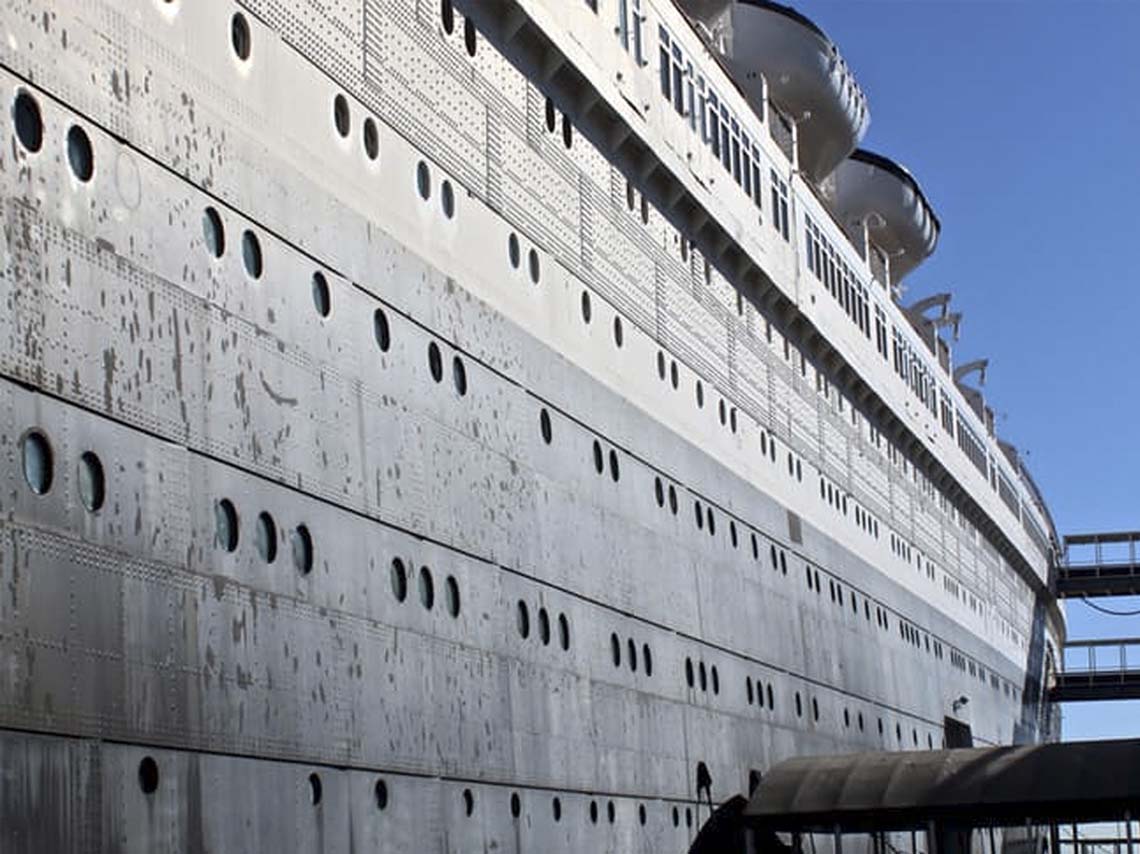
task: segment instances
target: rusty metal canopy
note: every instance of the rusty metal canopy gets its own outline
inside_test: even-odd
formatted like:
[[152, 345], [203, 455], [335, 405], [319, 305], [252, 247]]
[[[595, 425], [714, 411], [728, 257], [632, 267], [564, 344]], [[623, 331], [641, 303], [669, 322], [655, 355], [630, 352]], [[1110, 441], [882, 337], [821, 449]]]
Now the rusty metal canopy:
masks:
[[974, 827], [1018, 824], [1028, 820], [1037, 823], [1111, 820], [1140, 814], [1140, 739], [916, 752], [870, 753], [790, 759], [776, 766], [761, 780], [744, 812], [744, 820], [751, 826], [777, 831], [861, 832], [920, 829], [932, 822]]

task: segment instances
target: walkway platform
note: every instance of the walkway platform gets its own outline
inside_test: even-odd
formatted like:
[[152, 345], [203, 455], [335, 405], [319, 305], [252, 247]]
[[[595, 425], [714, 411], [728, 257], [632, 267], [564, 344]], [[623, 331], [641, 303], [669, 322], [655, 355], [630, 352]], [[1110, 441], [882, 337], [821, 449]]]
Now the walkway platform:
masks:
[[1054, 674], [1054, 684], [1048, 688], [1048, 699], [1053, 702], [1140, 699], [1140, 638], [1120, 638], [1070, 641], [1064, 645], [1064, 670]]
[[1058, 597], [1088, 597], [1140, 595], [1140, 531], [1068, 535], [1063, 538], [1064, 551], [1061, 562], [1056, 569], [1055, 584]]

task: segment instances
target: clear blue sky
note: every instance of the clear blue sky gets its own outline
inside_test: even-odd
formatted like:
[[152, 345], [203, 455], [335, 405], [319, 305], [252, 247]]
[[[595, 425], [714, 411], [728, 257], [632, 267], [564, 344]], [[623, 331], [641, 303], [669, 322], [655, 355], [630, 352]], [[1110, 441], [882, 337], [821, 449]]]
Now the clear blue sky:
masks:
[[[863, 146], [893, 158], [912, 169], [941, 218], [943, 228], [938, 252], [909, 278], [905, 300], [947, 289], [954, 293], [953, 308], [965, 314], [955, 360], [990, 358], [987, 398], [997, 414], [999, 432], [1023, 451], [1062, 532], [1140, 529], [1140, 347], [1137, 337], [1140, 297], [1135, 257], [1140, 238], [1140, 2], [1012, 2], [919, 0], [801, 0], [792, 5], [816, 22], [836, 42], [870, 100], [871, 125]], [[1065, 709], [1065, 738], [1140, 736], [1140, 703], [1070, 704]], [[1068, 605], [1070, 637], [1140, 636], [1140, 617], [1101, 617], [1079, 601]], [[1122, 611], [1140, 607], [1133, 600], [1101, 601]]]

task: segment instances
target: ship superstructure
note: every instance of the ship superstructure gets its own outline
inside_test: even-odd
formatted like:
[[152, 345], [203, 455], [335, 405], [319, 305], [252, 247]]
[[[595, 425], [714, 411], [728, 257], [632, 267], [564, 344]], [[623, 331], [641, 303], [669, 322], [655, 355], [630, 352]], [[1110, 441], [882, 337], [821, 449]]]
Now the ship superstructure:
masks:
[[1055, 535], [1042, 499], [970, 377], [985, 363], [955, 364], [947, 333], [959, 323], [944, 294], [902, 306], [897, 284], [934, 249], [941, 224], [915, 178], [891, 159], [858, 148], [870, 117], [864, 95], [824, 31], [792, 9], [756, 0], [335, 0], [3, 0], [0, 82], [4, 219], [0, 364], [5, 478], [0, 557], [2, 833], [31, 850], [686, 850], [709, 813], [696, 782], [709, 779], [714, 802], [748, 790], [776, 760], [806, 753], [928, 748], [969, 735], [981, 745], [1052, 737], [1040, 680], [1065, 626], [1045, 584]]

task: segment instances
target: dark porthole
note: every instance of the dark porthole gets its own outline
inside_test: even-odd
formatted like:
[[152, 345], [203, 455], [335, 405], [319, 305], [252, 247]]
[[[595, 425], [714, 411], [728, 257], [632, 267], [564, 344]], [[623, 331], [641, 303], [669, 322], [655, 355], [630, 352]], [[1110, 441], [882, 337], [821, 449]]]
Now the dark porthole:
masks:
[[389, 322], [383, 310], [378, 308], [374, 311], [373, 322], [374, 337], [377, 345], [382, 352], [387, 352], [390, 348], [391, 343]]
[[673, 515], [676, 515], [678, 511], [678, 504], [677, 495], [674, 487], [670, 485], [668, 492], [670, 509]]
[[474, 22], [469, 16], [465, 21], [464, 28], [464, 40], [466, 51], [470, 57], [475, 57], [477, 49], [477, 34]]
[[670, 376], [672, 387], [676, 390], [679, 386], [679, 373], [677, 363], [673, 361], [670, 366]]
[[464, 807], [465, 815], [469, 817], [473, 814], [475, 804], [474, 795], [470, 789], [464, 789], [462, 796]]
[[440, 12], [441, 22], [444, 30], [446, 34], [451, 35], [454, 31], [454, 12], [452, 0], [441, 0]]
[[540, 260], [536, 251], [533, 248], [528, 251], [528, 260], [529, 274], [531, 279], [534, 284], [539, 284], [541, 272], [540, 267]]
[[338, 94], [334, 97], [333, 112], [334, 124], [338, 134], [343, 138], [347, 138], [350, 132], [351, 127], [350, 112], [347, 100], [343, 94]]
[[598, 474], [601, 474], [604, 470], [604, 459], [602, 450], [599, 442], [596, 439], [593, 444], [593, 453], [595, 468]]
[[721, 399], [718, 407], [719, 419], [722, 426], [726, 425], [726, 406], [725, 401]]
[[457, 355], [453, 359], [453, 381], [455, 389], [459, 396], [462, 397], [466, 395], [468, 387], [466, 373], [464, 363]]
[[794, 698], [795, 700], [795, 705], [796, 713], [797, 717], [802, 717], [803, 710], [802, 707], [802, 701], [800, 693], [797, 691]]
[[43, 124], [42, 117], [38, 103], [32, 95], [25, 91], [21, 91], [17, 94], [13, 107], [13, 116], [17, 138], [26, 150], [33, 153], [37, 152], [41, 149], [43, 141]]
[[82, 454], [79, 461], [78, 476], [78, 488], [80, 499], [84, 507], [90, 512], [97, 512], [103, 505], [105, 498], [105, 480], [104, 471], [99, 457], [93, 452], [87, 451]]
[[551, 627], [548, 613], [545, 608], [540, 608], [538, 615], [538, 623], [539, 639], [544, 646], [549, 645], [551, 638]]
[[657, 354], [657, 369], [660, 380], [664, 380], [666, 376], [666, 360], [663, 352], [659, 350]]
[[544, 407], [540, 412], [540, 430], [544, 443], [548, 445], [552, 443], [552, 423], [548, 412]]
[[215, 543], [229, 553], [236, 550], [239, 542], [239, 522], [237, 512], [233, 504], [229, 499], [223, 498], [215, 503]]
[[719, 695], [719, 678], [717, 666], [712, 664], [710, 671], [712, 689], [715, 695]]
[[255, 542], [258, 553], [266, 563], [271, 564], [275, 561], [277, 553], [277, 529], [273, 517], [267, 512], [262, 511], [257, 518], [255, 533]]
[[619, 349], [623, 346], [623, 327], [621, 319], [619, 316], [614, 316], [613, 333], [615, 344]]
[[517, 792], [511, 794], [510, 801], [510, 809], [512, 817], [517, 819], [521, 813], [521, 801]]
[[616, 810], [615, 805], [613, 801], [609, 801], [607, 804], [607, 818], [609, 823], [612, 824], [615, 822], [616, 814]]
[[734, 548], [738, 548], [738, 538], [736, 528], [734, 522], [730, 520], [730, 538], [731, 544]]
[[224, 254], [225, 246], [224, 226], [220, 216], [215, 208], [209, 206], [204, 209], [203, 216], [203, 237], [207, 249], [213, 257], [219, 258]]
[[769, 709], [774, 709], [774, 699], [773, 688], [770, 682], [766, 688], [768, 704]]
[[650, 648], [647, 644], [643, 644], [642, 651], [643, 666], [646, 676], [652, 676], [652, 657]]
[[646, 825], [647, 821], [647, 814], [646, 809], [644, 804], [639, 804], [638, 809], [639, 822], [642, 826]]
[[692, 811], [690, 807], [686, 807], [685, 812], [685, 820], [687, 828], [691, 828], [693, 823], [693, 818]]
[[679, 811], [677, 806], [672, 807], [672, 822], [674, 827], [679, 827]]
[[138, 780], [140, 788], [144, 794], [152, 794], [157, 790], [159, 782], [159, 769], [156, 761], [150, 756], [145, 756], [140, 762], [138, 768]]
[[434, 604], [434, 585], [430, 569], [426, 566], [422, 566], [419, 573], [418, 580], [419, 597], [424, 609], [431, 610]]
[[750, 706], [754, 703], [754, 695], [752, 681], [750, 677], [746, 677], [746, 691], [747, 701]]
[[694, 501], [694, 512], [696, 524], [699, 529], [703, 529], [704, 517], [701, 506], [699, 501]]
[[518, 269], [521, 262], [521, 250], [519, 240], [515, 233], [511, 233], [508, 240], [508, 255], [511, 268]]
[[530, 630], [530, 620], [528, 607], [524, 601], [520, 599], [517, 604], [516, 615], [516, 621], [518, 632], [523, 639], [528, 638]]
[[231, 43], [233, 51], [239, 60], [247, 61], [251, 54], [251, 35], [248, 21], [242, 13], [238, 12], [231, 17]]
[[390, 566], [390, 579], [392, 591], [395, 598], [400, 603], [404, 602], [407, 596], [407, 574], [404, 563], [400, 558], [394, 558]]
[[244, 267], [248, 275], [255, 280], [261, 277], [263, 270], [263, 259], [259, 239], [251, 230], [244, 230], [242, 238], [242, 254]]
[[710, 536], [715, 534], [715, 518], [712, 509], [707, 507], [707, 526]]
[[562, 118], [562, 136], [564, 147], [568, 150], [572, 148], [573, 142], [573, 129], [569, 117], [564, 114]]
[[620, 477], [619, 461], [616, 453], [612, 448], [609, 453], [609, 466], [611, 477], [614, 482], [618, 481]]
[[418, 164], [416, 178], [418, 192], [421, 198], [426, 201], [430, 198], [431, 192], [431, 179], [429, 167], [422, 159]]
[[698, 380], [695, 387], [696, 399], [698, 407], [703, 409], [704, 401], [703, 384]]
[[295, 568], [303, 575], [307, 575], [312, 571], [314, 558], [313, 553], [313, 541], [307, 526], [302, 524], [297, 526], [294, 530], [291, 537], [291, 550]]
[[328, 283], [326, 278], [322, 272], [317, 271], [312, 275], [311, 287], [311, 291], [314, 307], [319, 316], [323, 318], [328, 317], [331, 310], [331, 297]]
[[562, 809], [560, 799], [556, 796], [552, 798], [552, 814], [555, 822], [560, 822], [562, 813]]
[[633, 185], [627, 178], [625, 184], [627, 209], [632, 212], [634, 210], [636, 198], [635, 197], [635, 191]]
[[568, 619], [564, 614], [560, 614], [558, 619], [559, 631], [559, 637], [560, 645], [563, 651], [568, 651], [570, 647], [570, 628]]
[[428, 355], [429, 368], [432, 379], [437, 383], [441, 382], [443, 374], [441, 353], [437, 344], [433, 341], [429, 342]]
[[455, 214], [455, 196], [453, 187], [450, 181], [444, 180], [441, 186], [441, 207], [445, 217], [452, 220]]
[[637, 648], [635, 643], [631, 637], [627, 643], [627, 654], [628, 662], [631, 672], [637, 672]]
[[643, 223], [647, 225], [649, 222], [649, 205], [647, 199], [642, 195], [640, 207], [641, 218]]
[[694, 688], [694, 670], [691, 658], [687, 657], [685, 661], [685, 670], [686, 682], [689, 688]]
[[379, 155], [379, 136], [375, 120], [371, 117], [366, 117], [363, 124], [363, 144], [366, 155], [369, 160], [376, 160]]
[[845, 728], [850, 728], [850, 718], [849, 711], [846, 707], [844, 710], [844, 724]]
[[589, 819], [591, 823], [596, 824], [598, 820], [598, 809], [597, 802], [592, 800], [589, 805]]
[[616, 633], [611, 633], [611, 651], [613, 663], [615, 667], [620, 667], [621, 659], [621, 646], [620, 641]]
[[864, 720], [863, 716], [860, 711], [857, 716], [857, 725], [860, 732], [864, 732]]
[[581, 312], [583, 320], [587, 325], [591, 322], [592, 314], [592, 309], [590, 296], [588, 292], [583, 290], [581, 297]]
[[730, 409], [730, 415], [729, 419], [731, 432], [735, 434], [737, 431], [737, 411], [735, 407]]
[[664, 487], [660, 477], [655, 477], [655, 497], [658, 507], [664, 507], [665, 499]]
[[552, 99], [548, 96], [545, 100], [545, 118], [546, 128], [549, 133], [553, 133], [557, 125], [557, 113]]
[[67, 136], [67, 148], [69, 165], [75, 177], [80, 181], [85, 183], [91, 180], [94, 170], [94, 157], [91, 142], [86, 132], [79, 125], [72, 125], [69, 129]]
[[708, 683], [707, 672], [705, 664], [702, 660], [698, 665], [698, 679], [701, 691], [707, 691]]
[[374, 799], [377, 809], [382, 811], [386, 809], [389, 801], [389, 794], [387, 784], [383, 779], [378, 779], [374, 785], [373, 791]]
[[753, 532], [750, 536], [752, 553], [754, 560], [759, 560], [759, 547], [756, 535]]
[[308, 778], [311, 804], [315, 806], [321, 803], [323, 792], [322, 780], [316, 772], [310, 774]]
[[458, 583], [454, 576], [448, 576], [445, 582], [445, 600], [448, 613], [453, 618], [458, 618], [460, 611], [460, 593]]

